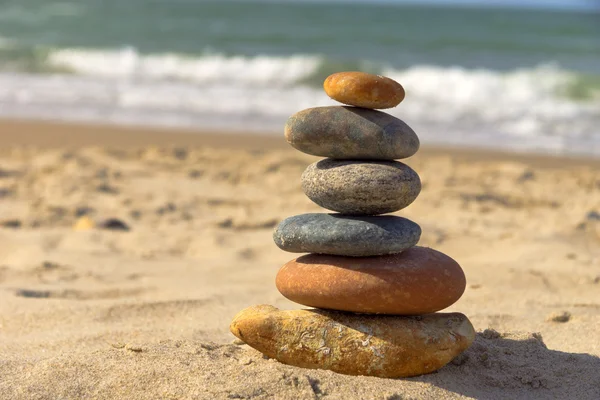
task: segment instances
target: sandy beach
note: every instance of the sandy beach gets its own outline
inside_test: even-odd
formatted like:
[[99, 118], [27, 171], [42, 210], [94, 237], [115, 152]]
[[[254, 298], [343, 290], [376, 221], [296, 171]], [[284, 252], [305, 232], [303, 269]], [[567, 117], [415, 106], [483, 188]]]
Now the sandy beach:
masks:
[[430, 246], [451, 256], [464, 268], [468, 284], [464, 296], [448, 310], [468, 315], [479, 334], [470, 350], [436, 373], [415, 378], [394, 380], [340, 375], [327, 371], [301, 369], [283, 365], [234, 340], [228, 328], [234, 314], [254, 304], [270, 304], [283, 309], [302, 308], [284, 298], [273, 285], [277, 270], [295, 255], [281, 251], [272, 241], [272, 230], [283, 218], [306, 212], [326, 212], [303, 195], [299, 177], [308, 164], [318, 159], [293, 150], [280, 135], [254, 135], [226, 132], [191, 132], [6, 120], [0, 122], [0, 399], [466, 399], [600, 399], [600, 159], [578, 159], [426, 147], [405, 162], [418, 172], [424, 185], [420, 196], [411, 206], [397, 213], [418, 223], [423, 229], [420, 246]]

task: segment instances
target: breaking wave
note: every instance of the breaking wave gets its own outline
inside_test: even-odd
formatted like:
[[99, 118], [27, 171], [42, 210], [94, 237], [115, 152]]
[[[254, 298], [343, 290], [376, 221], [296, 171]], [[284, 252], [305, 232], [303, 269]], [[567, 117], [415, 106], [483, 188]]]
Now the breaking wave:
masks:
[[[175, 54], [142, 54], [132, 47], [115, 50], [68, 49], [36, 49], [20, 52], [22, 64], [15, 64], [15, 50], [10, 41], [0, 40], [0, 114], [7, 115], [52, 117], [120, 123], [153, 124], [176, 126], [211, 126], [249, 130], [280, 130], [288, 116], [304, 108], [336, 104], [323, 93], [320, 87], [326, 75], [339, 70], [361, 70], [386, 75], [402, 83], [408, 96], [399, 107], [387, 111], [422, 129], [423, 141], [464, 143], [494, 146], [509, 139], [515, 148], [533, 146], [540, 150], [568, 152], [583, 150], [600, 155], [599, 141], [600, 111], [600, 77], [585, 76], [551, 64], [504, 72], [481, 69], [419, 65], [401, 70], [360, 60], [331, 60], [319, 55], [270, 56], [266, 55], [251, 57], [207, 52], [198, 56]], [[12, 64], [7, 61], [11, 50]]]

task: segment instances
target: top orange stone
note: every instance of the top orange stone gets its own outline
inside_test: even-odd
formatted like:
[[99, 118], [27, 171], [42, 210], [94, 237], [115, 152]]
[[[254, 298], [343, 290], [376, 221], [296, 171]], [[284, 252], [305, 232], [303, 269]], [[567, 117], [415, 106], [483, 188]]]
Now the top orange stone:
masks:
[[328, 96], [335, 100], [344, 104], [365, 108], [374, 109], [383, 109], [392, 108], [398, 105], [404, 99], [405, 95], [404, 89], [398, 82], [386, 77], [360, 72], [340, 72], [330, 75], [324, 82], [324, 89]]

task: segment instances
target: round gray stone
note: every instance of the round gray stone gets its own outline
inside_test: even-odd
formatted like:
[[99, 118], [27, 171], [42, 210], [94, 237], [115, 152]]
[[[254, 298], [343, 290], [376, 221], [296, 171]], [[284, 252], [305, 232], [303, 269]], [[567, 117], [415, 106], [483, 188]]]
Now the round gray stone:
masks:
[[420, 238], [421, 232], [420, 226], [414, 222], [398, 216], [376, 216], [354, 217], [337, 214], [310, 213], [294, 216], [286, 219], [280, 223], [273, 233], [273, 238], [277, 246], [283, 250], [294, 253], [313, 253], [356, 257], [375, 256], [399, 253], [417, 244]]
[[302, 176], [302, 186], [305, 193], [313, 202], [327, 209], [350, 215], [374, 215], [395, 212], [408, 206], [417, 198], [421, 189], [421, 184], [418, 174], [405, 164], [395, 161], [348, 161], [328, 159], [324, 159], [307, 167]]
[[295, 114], [288, 119], [285, 128], [285, 138], [294, 148], [307, 154], [338, 159], [364, 159], [387, 160], [400, 159], [410, 157], [418, 151], [420, 145], [418, 137], [412, 129], [400, 119], [379, 111], [355, 107], [330, 106], [306, 109]]

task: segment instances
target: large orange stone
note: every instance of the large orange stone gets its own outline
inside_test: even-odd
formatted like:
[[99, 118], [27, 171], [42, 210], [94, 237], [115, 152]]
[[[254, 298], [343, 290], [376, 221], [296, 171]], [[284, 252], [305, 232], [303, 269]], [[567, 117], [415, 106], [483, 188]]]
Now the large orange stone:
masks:
[[328, 96], [335, 100], [344, 104], [360, 107], [374, 109], [383, 109], [392, 108], [398, 105], [405, 98], [405, 92], [403, 87], [398, 82], [386, 77], [360, 72], [340, 72], [330, 75], [324, 82], [324, 89]]
[[439, 313], [417, 316], [361, 315], [322, 310], [294, 310], [284, 311], [268, 305], [257, 305], [244, 310], [235, 315], [229, 330], [237, 337], [260, 352], [285, 364], [305, 368], [330, 370], [341, 374], [373, 376], [383, 378], [396, 378], [416, 376], [433, 372], [441, 368], [468, 348], [475, 338], [474, 328], [466, 316], [459, 313]]
[[415, 246], [398, 254], [374, 257], [348, 257], [329, 255], [309, 254], [290, 261], [281, 268], [276, 277], [276, 285], [281, 294], [290, 300], [311, 307], [360, 313], [403, 315], [417, 315], [431, 313], [447, 308], [458, 300], [464, 292], [466, 285], [466, 279], [462, 268], [450, 257], [433, 249]]

